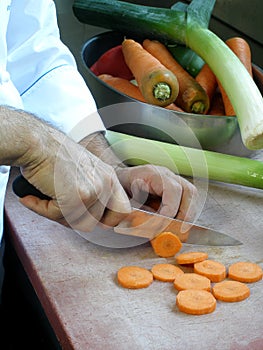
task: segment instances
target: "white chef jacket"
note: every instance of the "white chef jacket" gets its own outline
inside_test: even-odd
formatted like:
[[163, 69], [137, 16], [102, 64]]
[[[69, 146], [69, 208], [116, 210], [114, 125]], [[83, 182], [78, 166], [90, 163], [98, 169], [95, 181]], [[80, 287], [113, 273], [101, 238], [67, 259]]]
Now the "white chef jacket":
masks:
[[[60, 40], [55, 5], [52, 0], [0, 0], [0, 105], [8, 105], [29, 111], [67, 133], [74, 129], [74, 138], [77, 142], [84, 137], [94, 132], [106, 130], [96, 110], [95, 102], [83, 79], [78, 72], [74, 58], [68, 49]], [[3, 210], [5, 191], [9, 173], [9, 167], [0, 165], [0, 242], [3, 229]]]

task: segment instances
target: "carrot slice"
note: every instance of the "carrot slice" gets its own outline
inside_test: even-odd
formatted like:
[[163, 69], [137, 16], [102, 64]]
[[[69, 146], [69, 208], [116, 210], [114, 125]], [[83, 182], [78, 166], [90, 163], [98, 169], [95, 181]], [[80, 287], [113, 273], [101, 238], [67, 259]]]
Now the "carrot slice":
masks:
[[111, 75], [107, 74], [102, 74], [97, 77], [100, 79], [110, 86], [122, 93], [132, 98], [136, 99], [140, 101], [145, 102], [145, 100], [140, 91], [138, 87], [130, 82], [130, 81], [119, 77], [115, 77]]
[[164, 231], [166, 232], [162, 232], [150, 241], [153, 249], [155, 253], [156, 254], [161, 257], [171, 257], [173, 256], [181, 250], [182, 244], [178, 236], [170, 232]]
[[173, 282], [176, 277], [176, 276], [184, 274], [184, 271], [183, 271], [178, 267], [172, 264], [166, 263], [159, 263], [161, 264], [156, 264], [152, 267], [151, 271], [155, 279], [165, 282]]
[[[226, 43], [229, 47], [235, 54], [240, 60], [248, 71], [251, 76], [252, 76], [252, 67], [251, 52], [250, 47], [248, 43], [245, 39], [238, 37], [234, 37], [227, 40], [226, 39]], [[227, 116], [233, 116], [236, 114], [232, 105], [224, 89], [219, 81], [218, 80], [218, 85], [220, 89], [222, 96], [224, 104], [225, 110]]]
[[211, 284], [210, 279], [204, 276], [194, 273], [185, 273], [182, 275], [177, 275], [175, 278], [173, 283], [175, 288], [180, 291], [189, 289], [204, 290], [210, 291], [211, 289]]
[[122, 287], [132, 289], [136, 289], [145, 288], [149, 286], [152, 282], [153, 281], [153, 277], [152, 273], [148, 270], [147, 269], [136, 266], [126, 266], [119, 269], [117, 275], [118, 282]]
[[137, 82], [139, 88], [146, 101], [149, 103], [158, 105], [164, 107], [174, 102], [179, 92], [179, 86], [178, 81], [175, 75], [147, 51], [143, 48], [141, 44], [131, 39], [125, 39], [122, 44], [123, 55], [126, 63], [132, 72]]
[[158, 41], [154, 40], [145, 39], [143, 42], [143, 47], [151, 54], [155, 57], [177, 77], [179, 84], [179, 92], [177, 97], [175, 103], [186, 112], [204, 114], [208, 111], [209, 107], [209, 99], [205, 91], [195, 79], [176, 61], [170, 52], [165, 45]]
[[198, 315], [207, 314], [213, 312], [216, 308], [216, 300], [214, 296], [210, 292], [203, 290], [183, 290], [178, 293], [176, 299], [176, 304], [179, 310], [182, 312], [189, 314]]
[[212, 260], [205, 260], [201, 262], [199, 262], [194, 264], [194, 272], [195, 272], [208, 278], [213, 282], [219, 282], [223, 280], [226, 276], [226, 268], [222, 263]]
[[241, 282], [235, 281], [224, 281], [217, 283], [213, 286], [212, 291], [213, 294], [216, 299], [227, 302], [236, 302], [241, 301], [249, 297], [250, 293], [250, 291], [249, 287], [245, 284]]
[[250, 283], [255, 282], [261, 280], [263, 276], [263, 272], [262, 269], [258, 264], [250, 262], [246, 262], [242, 261], [243, 262], [239, 262], [232, 264], [229, 268], [228, 273], [228, 277], [232, 279], [237, 281]]
[[181, 265], [188, 264], [192, 264], [206, 260], [208, 258], [208, 254], [204, 252], [196, 251], [191, 251], [193, 252], [188, 252], [182, 253], [176, 256], [176, 262]]

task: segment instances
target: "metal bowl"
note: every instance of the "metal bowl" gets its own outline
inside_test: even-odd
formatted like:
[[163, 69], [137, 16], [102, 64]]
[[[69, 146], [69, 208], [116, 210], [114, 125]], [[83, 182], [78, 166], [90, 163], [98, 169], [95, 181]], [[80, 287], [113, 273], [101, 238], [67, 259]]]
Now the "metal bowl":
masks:
[[[84, 72], [84, 78], [89, 86], [94, 97], [105, 125], [108, 129], [150, 139], [178, 144], [189, 147], [196, 147], [196, 138], [203, 149], [234, 155], [245, 157], [249, 157], [253, 155], [253, 151], [249, 150], [243, 145], [236, 116], [223, 116], [201, 115], [186, 113], [182, 113], [147, 104], [133, 99], [125, 95], [110, 87], [99, 79], [89, 68], [95, 63], [100, 56], [109, 49], [121, 43], [124, 37], [122, 33], [112, 31], [108, 31], [90, 38], [85, 44], [82, 51], [82, 57], [86, 68]], [[102, 108], [122, 103], [115, 108], [109, 113], [109, 109]], [[261, 81], [259, 88], [263, 90]], [[134, 102], [132, 104], [123, 102]], [[195, 137], [191, 137], [193, 133]]]

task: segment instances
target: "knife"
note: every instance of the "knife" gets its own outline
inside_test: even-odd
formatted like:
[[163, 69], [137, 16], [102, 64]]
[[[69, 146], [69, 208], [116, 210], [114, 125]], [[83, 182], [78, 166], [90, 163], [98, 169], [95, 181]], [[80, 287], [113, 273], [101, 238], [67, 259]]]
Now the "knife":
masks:
[[[158, 234], [163, 231], [169, 231], [177, 234], [181, 241], [188, 244], [211, 246], [233, 246], [240, 245], [243, 243], [224, 233], [191, 223], [168, 217], [158, 214], [159, 213], [145, 211], [137, 208], [132, 208], [132, 212], [116, 226], [113, 229], [114, 232], [120, 234], [130, 236], [134, 236], [143, 238], [152, 239]], [[21, 175], [20, 175], [13, 181], [12, 188], [15, 194], [20, 197], [23, 197], [27, 195], [33, 195], [43, 199], [51, 199], [39, 191], [32, 185]]]

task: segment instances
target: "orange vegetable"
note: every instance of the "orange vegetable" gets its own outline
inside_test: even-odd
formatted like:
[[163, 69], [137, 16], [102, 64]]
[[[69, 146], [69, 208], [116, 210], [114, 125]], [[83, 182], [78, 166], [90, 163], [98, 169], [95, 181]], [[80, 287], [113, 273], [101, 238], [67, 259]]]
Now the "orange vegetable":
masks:
[[110, 86], [122, 93], [132, 98], [136, 99], [140, 101], [145, 102], [145, 100], [140, 91], [138, 87], [130, 82], [130, 81], [123, 78], [117, 77], [112, 76], [108, 74], [102, 74], [97, 77], [100, 79]]
[[175, 288], [180, 291], [189, 289], [202, 290], [210, 291], [211, 289], [211, 284], [210, 280], [206, 277], [195, 273], [185, 273], [182, 275], [177, 275], [175, 278], [173, 283]]
[[170, 232], [164, 231], [166, 232], [162, 232], [153, 239], [150, 241], [153, 249], [155, 253], [156, 254], [161, 257], [171, 257], [173, 256], [181, 250], [182, 244], [178, 236]]
[[209, 107], [209, 99], [205, 91], [200, 85], [174, 58], [165, 45], [164, 45], [158, 41], [154, 40], [145, 39], [143, 42], [143, 47], [150, 53], [155, 57], [177, 77], [179, 84], [179, 92], [178, 96], [175, 101], [176, 105], [177, 105], [185, 111], [191, 113], [195, 113], [204, 114], [208, 111]]
[[204, 252], [196, 251], [191, 251], [193, 252], [188, 252], [182, 253], [176, 256], [176, 261], [177, 263], [182, 265], [187, 264], [193, 264], [207, 259], [208, 258], [208, 254]]
[[[235, 54], [240, 60], [246, 68], [251, 76], [252, 76], [252, 69], [251, 52], [250, 47], [247, 41], [242, 38], [238, 37], [234, 37], [227, 40], [226, 43], [229, 47]], [[233, 116], [236, 114], [232, 105], [226, 93], [219, 80], [218, 81], [218, 85], [220, 89], [222, 96], [224, 104], [226, 116]]]
[[222, 263], [212, 260], [205, 260], [194, 264], [194, 272], [195, 272], [208, 278], [213, 282], [219, 282], [223, 280], [226, 276], [226, 268]]
[[172, 264], [166, 263], [159, 263], [161, 264], [156, 264], [152, 267], [151, 271], [155, 279], [165, 282], [173, 282], [176, 277], [176, 276], [184, 274], [184, 272], [178, 267]]
[[208, 112], [209, 115], [213, 115], [222, 116], [226, 115], [224, 105], [222, 96], [220, 92], [218, 90], [214, 95], [210, 105], [210, 108]]
[[241, 261], [233, 264], [229, 267], [228, 272], [228, 277], [235, 280], [242, 282], [246, 282], [248, 283], [255, 282], [261, 280], [263, 276], [263, 272], [261, 267], [257, 264], [256, 263], [248, 262]]
[[210, 106], [217, 87], [218, 86], [216, 77], [215, 75], [207, 63], [205, 63], [197, 75], [195, 79], [202, 87], [206, 92], [208, 96], [210, 102]]
[[179, 88], [177, 79], [175, 75], [148, 52], [143, 48], [141, 44], [131, 39], [125, 39], [122, 44], [123, 55], [126, 63], [132, 72], [138, 84], [140, 90], [146, 101], [146, 102], [164, 107], [174, 102], [178, 94]]
[[207, 314], [213, 312], [216, 308], [216, 300], [213, 295], [209, 292], [204, 290], [183, 290], [178, 293], [176, 299], [176, 304], [179, 310], [182, 312], [189, 314], [198, 315]]
[[[142, 102], [146, 102], [146, 101], [141, 92], [139, 88], [128, 80], [125, 79], [120, 77], [116, 77], [108, 74], [102, 74], [97, 77], [99, 78], [107, 84], [113, 88], [126, 95], [134, 99], [136, 99]], [[165, 107], [166, 108], [172, 110], [183, 112], [183, 110], [178, 107], [173, 103], [172, 103]]]
[[153, 281], [153, 277], [152, 273], [148, 270], [147, 269], [136, 266], [126, 266], [119, 269], [117, 275], [118, 282], [122, 287], [132, 289], [136, 289], [145, 288], [149, 286], [152, 282]]
[[247, 285], [241, 282], [235, 281], [223, 281], [218, 283], [217, 283], [213, 286], [212, 291], [213, 294], [216, 299], [227, 302], [235, 302], [243, 300], [249, 297], [250, 293], [250, 290]]

